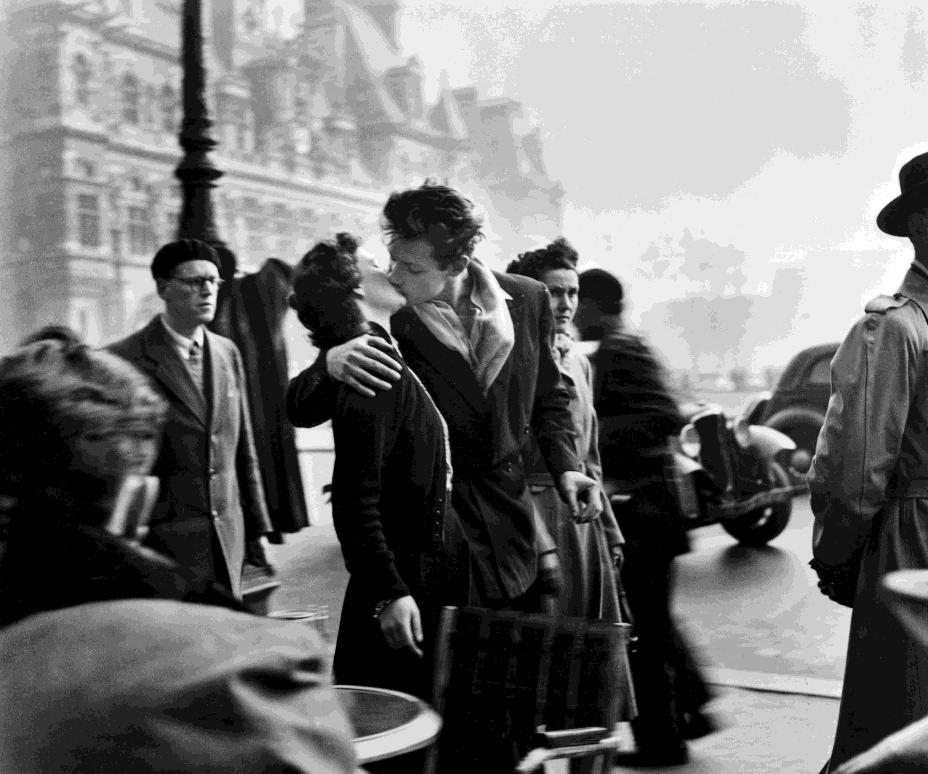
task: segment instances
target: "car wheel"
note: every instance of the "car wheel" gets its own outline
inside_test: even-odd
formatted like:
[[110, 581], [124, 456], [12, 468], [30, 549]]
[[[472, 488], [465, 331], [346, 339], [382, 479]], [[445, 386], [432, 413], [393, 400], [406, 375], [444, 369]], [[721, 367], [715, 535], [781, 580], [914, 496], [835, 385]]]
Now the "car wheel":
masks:
[[[722, 522], [723, 528], [743, 545], [753, 547], [762, 547], [782, 533], [791, 518], [792, 500], [788, 499], [784, 502], [768, 506], [748, 513], [736, 519]], [[765, 473], [771, 487], [782, 487], [791, 485], [790, 477], [781, 465], [775, 462], [771, 462], [766, 465]]]

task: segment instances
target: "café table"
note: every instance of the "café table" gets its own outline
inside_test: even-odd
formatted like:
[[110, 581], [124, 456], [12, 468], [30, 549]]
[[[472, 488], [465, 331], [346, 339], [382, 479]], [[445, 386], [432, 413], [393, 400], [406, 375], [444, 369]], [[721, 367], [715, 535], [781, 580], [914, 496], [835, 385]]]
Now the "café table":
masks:
[[349, 685], [334, 685], [337, 697], [344, 708], [355, 731], [354, 746], [360, 765], [392, 758], [424, 748], [436, 739], [441, 727], [441, 718], [428, 704], [413, 696], [401, 692], [372, 687]]

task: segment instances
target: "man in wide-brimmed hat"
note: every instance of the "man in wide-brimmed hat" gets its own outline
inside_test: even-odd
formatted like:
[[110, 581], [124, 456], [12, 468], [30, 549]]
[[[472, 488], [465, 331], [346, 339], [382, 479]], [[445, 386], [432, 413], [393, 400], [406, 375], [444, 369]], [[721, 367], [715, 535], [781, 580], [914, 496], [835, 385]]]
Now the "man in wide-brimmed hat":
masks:
[[882, 575], [897, 569], [928, 568], [928, 278], [928, 153], [914, 157], [900, 169], [901, 194], [880, 211], [876, 225], [886, 233], [911, 239], [915, 258], [896, 294], [877, 296], [865, 306], [865, 315], [853, 325], [831, 363], [832, 393], [808, 478], [815, 521], [813, 536], [813, 566], [818, 573], [820, 590], [836, 601], [854, 608], [836, 739], [826, 771], [835, 772], [841, 763], [928, 712], [928, 655], [912, 641], [878, 592]]

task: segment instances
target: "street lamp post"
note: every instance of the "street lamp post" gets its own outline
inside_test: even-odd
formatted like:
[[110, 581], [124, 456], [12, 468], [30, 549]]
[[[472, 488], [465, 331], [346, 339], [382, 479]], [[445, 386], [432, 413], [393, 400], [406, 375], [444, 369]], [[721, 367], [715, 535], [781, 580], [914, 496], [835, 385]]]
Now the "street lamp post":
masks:
[[223, 173], [211, 161], [210, 152], [217, 144], [210, 132], [213, 122], [209, 117], [206, 99], [206, 77], [203, 59], [203, 43], [201, 9], [201, 0], [184, 0], [182, 31], [182, 83], [183, 117], [178, 141], [185, 154], [175, 171], [182, 189], [182, 206], [179, 218], [178, 238], [196, 238], [207, 242], [218, 248], [221, 254], [230, 255], [228, 248], [218, 235], [211, 196], [217, 180]]

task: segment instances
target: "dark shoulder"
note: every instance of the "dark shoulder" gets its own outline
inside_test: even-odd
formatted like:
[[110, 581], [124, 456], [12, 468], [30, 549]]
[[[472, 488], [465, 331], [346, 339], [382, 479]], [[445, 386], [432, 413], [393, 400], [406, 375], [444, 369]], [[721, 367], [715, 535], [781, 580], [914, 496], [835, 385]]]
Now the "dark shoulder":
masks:
[[394, 383], [391, 389], [378, 391], [373, 397], [364, 396], [351, 387], [341, 382], [337, 383], [336, 406], [334, 417], [338, 425], [338, 418], [370, 421], [380, 417], [385, 417], [393, 415], [402, 403], [409, 388], [411, 378], [407, 367], [404, 363], [400, 380]]
[[106, 345], [103, 349], [124, 358], [131, 360], [137, 359], [141, 352], [143, 343], [150, 327], [146, 327], [135, 332], [121, 339]]

